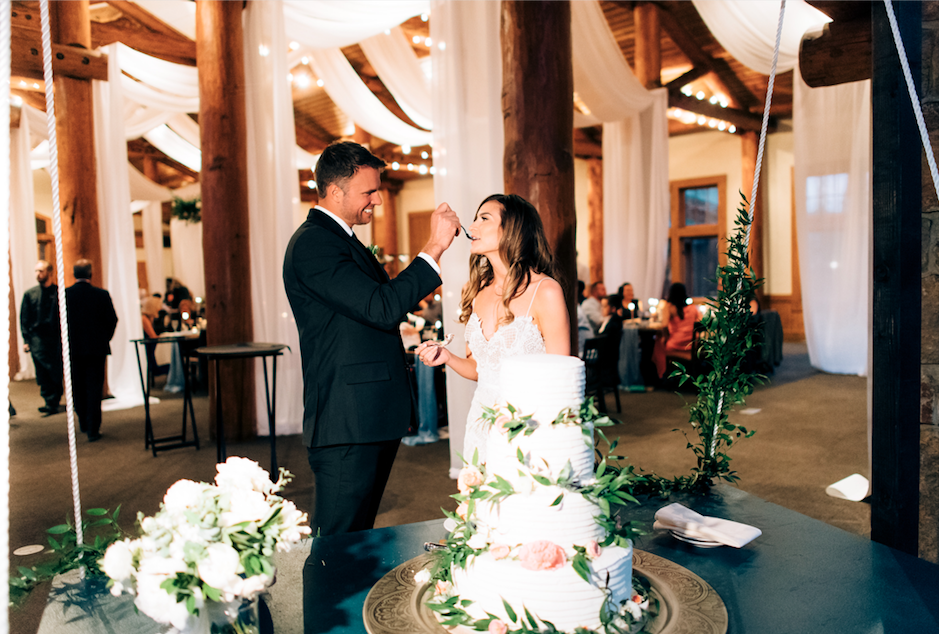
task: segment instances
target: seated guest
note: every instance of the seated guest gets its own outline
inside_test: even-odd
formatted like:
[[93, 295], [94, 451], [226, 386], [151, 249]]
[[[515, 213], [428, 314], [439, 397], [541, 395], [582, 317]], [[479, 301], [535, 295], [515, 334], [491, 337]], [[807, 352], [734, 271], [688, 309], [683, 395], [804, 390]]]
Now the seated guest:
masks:
[[602, 281], [598, 281], [591, 284], [589, 288], [589, 297], [582, 302], [581, 306], [591, 326], [592, 329], [595, 333], [603, 319], [600, 308], [600, 299], [607, 295], [606, 288]]
[[160, 299], [156, 297], [148, 297], [143, 302], [141, 313], [142, 325], [145, 338], [155, 338], [159, 336], [153, 324], [160, 318], [162, 303]]
[[594, 331], [589, 321], [583, 311], [582, 306], [578, 303], [577, 308], [578, 345], [578, 357], [583, 358], [586, 340], [595, 336]]
[[610, 295], [601, 299], [601, 308], [603, 319], [597, 333], [597, 337], [610, 337], [618, 340], [622, 334], [623, 324], [623, 320], [619, 313], [622, 308], [621, 300], [619, 295]]
[[656, 338], [655, 348], [653, 352], [653, 359], [660, 379], [664, 376], [666, 368], [666, 356], [671, 352], [686, 353], [690, 351], [694, 333], [694, 327], [700, 316], [697, 307], [688, 304], [688, 299], [685, 286], [680, 283], [675, 283], [670, 286], [667, 300], [659, 303], [658, 308], [659, 321], [664, 324], [665, 328]]
[[641, 311], [640, 303], [635, 297], [633, 286], [628, 282], [626, 282], [619, 287], [618, 293], [621, 299], [621, 308], [619, 314], [625, 320], [641, 317]]
[[191, 329], [194, 325], [197, 317], [195, 303], [190, 299], [184, 299], [179, 302], [179, 311], [181, 323], [181, 330], [187, 329]]

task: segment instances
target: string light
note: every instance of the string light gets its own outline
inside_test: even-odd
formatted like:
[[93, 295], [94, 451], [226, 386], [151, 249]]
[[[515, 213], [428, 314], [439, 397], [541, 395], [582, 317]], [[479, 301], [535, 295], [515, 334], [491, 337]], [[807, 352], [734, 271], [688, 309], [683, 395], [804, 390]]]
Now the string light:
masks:
[[258, 48], [260, 56], [264, 57], [268, 56], [270, 52], [269, 48], [265, 45], [261, 44]]
[[423, 164], [419, 166], [418, 172], [422, 175], [426, 175], [428, 172], [428, 168], [427, 166]]
[[400, 169], [400, 163], [396, 161], [393, 161], [391, 165], [393, 170], [397, 171], [398, 170]]
[[323, 87], [324, 85], [324, 81], [323, 79], [319, 79], [316, 81], [316, 85], [319, 87]]
[[423, 159], [427, 159], [429, 155], [428, 154], [425, 150], [421, 152], [421, 156]]
[[420, 35], [414, 35], [412, 38], [412, 42], [415, 44], [420, 44], [422, 39]]
[[297, 51], [300, 47], [299, 43], [295, 41], [291, 41], [289, 44], [289, 49], [293, 51]]
[[429, 47], [428, 48], [432, 47], [432, 44], [433, 42], [431, 37], [427, 37], [424, 41], [425, 46]]
[[411, 146], [409, 145], [402, 145], [401, 148], [402, 153], [406, 155], [411, 153]]

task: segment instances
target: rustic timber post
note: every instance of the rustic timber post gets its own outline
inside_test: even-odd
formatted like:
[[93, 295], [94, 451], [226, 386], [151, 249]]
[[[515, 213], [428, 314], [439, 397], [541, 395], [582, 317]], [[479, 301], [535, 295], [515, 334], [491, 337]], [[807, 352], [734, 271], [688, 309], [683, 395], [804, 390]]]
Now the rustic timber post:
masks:
[[633, 12], [635, 38], [634, 43], [634, 71], [638, 80], [647, 90], [661, 87], [661, 42], [659, 10], [656, 5], [648, 2], [640, 2], [635, 5]]
[[[242, 30], [242, 3], [198, 0], [196, 4], [196, 42], [199, 77], [202, 165], [201, 178], [204, 263], [209, 346], [253, 341], [249, 245], [249, 221], [247, 201], [247, 152], [244, 60]], [[254, 372], [255, 360], [224, 360], [219, 367], [223, 388], [222, 401], [226, 437], [231, 440], [250, 438], [256, 435]], [[215, 399], [210, 399], [210, 431], [216, 427]], [[210, 384], [215, 379], [210, 372]]]
[[[763, 263], [763, 229], [764, 225], [762, 201], [765, 179], [761, 178], [761, 185], [758, 190], [756, 200], [750, 202], [753, 213], [750, 233], [749, 254], [750, 267], [757, 279], [763, 277], [764, 268]], [[741, 141], [742, 165], [742, 188], [747, 195], [751, 192], [756, 169], [756, 164], [759, 142], [759, 134], [752, 131], [743, 133]], [[761, 286], [756, 292], [757, 297], [761, 305], [765, 307], [764, 302], [765, 287]]]
[[558, 267], [558, 279], [565, 291], [572, 325], [571, 332], [572, 350], [577, 350], [576, 307], [576, 270], [573, 141], [573, 85], [570, 5], [568, 1], [538, 1], [502, 0], [501, 37], [503, 67], [504, 159], [505, 192], [523, 196], [537, 208], [544, 224], [548, 242]]
[[599, 158], [592, 158], [587, 160], [588, 168], [588, 246], [589, 252], [588, 256], [590, 283], [604, 280], [603, 205], [603, 161]]
[[[872, 445], [871, 539], [916, 556], [918, 547], [920, 438], [922, 244], [921, 144], [883, 3], [872, 3], [873, 43], [872, 110], [873, 202]], [[893, 3], [915, 84], [920, 84], [922, 8], [919, 2]]]
[[381, 249], [383, 254], [395, 257], [385, 266], [386, 270], [391, 277], [395, 277], [399, 269], [399, 259], [397, 218], [396, 195], [402, 190], [403, 182], [395, 180], [382, 181], [381, 197], [383, 201], [373, 220], [373, 233], [375, 244]]
[[[62, 232], [62, 253], [65, 266], [65, 280], [61, 282], [68, 286], [75, 282], [72, 268], [77, 259], [84, 258], [92, 262], [92, 284], [105, 287], [97, 204], [94, 134], [93, 94], [91, 82], [57, 73], [54, 77], [54, 85]], [[89, 5], [89, 0], [79, 0], [72, 2], [50, 2], [51, 39], [55, 43], [90, 50], [92, 46]]]

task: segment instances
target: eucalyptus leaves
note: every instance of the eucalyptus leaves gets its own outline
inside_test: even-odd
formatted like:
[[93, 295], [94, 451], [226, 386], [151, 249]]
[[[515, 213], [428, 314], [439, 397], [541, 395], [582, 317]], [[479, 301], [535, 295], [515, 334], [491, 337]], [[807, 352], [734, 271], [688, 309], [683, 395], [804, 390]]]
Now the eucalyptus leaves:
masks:
[[201, 211], [202, 205], [201, 198], [186, 200], [174, 196], [172, 203], [172, 215], [176, 218], [191, 223], [196, 223], [201, 222]]

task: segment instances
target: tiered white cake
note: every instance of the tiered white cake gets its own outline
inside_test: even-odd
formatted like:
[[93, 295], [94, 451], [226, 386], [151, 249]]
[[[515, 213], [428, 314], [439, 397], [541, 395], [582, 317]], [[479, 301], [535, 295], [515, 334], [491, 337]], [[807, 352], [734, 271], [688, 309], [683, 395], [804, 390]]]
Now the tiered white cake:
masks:
[[[490, 432], [485, 482], [478, 490], [494, 492], [498, 477], [511, 484], [512, 492], [493, 502], [481, 499], [475, 503], [475, 512], [465, 519], [475, 527], [474, 549], [486, 548], [467, 559], [465, 567], [455, 565], [451, 571], [455, 595], [474, 602], [465, 609], [474, 619], [485, 619], [487, 613], [509, 620], [504, 601], [518, 614], [524, 614], [526, 609], [540, 620], [552, 622], [560, 631], [572, 631], [578, 627], [599, 629], [601, 608], [606, 601], [614, 612], [632, 596], [632, 547], [597, 546], [608, 535], [595, 519], [602, 514], [600, 507], [583, 496], [577, 489], [594, 478], [593, 428], [588, 422], [584, 427], [576, 417], [584, 398], [584, 365], [578, 358], [555, 355], [532, 355], [504, 359], [502, 369], [503, 398], [523, 415], [533, 415], [526, 428], [511, 439], [503, 426], [504, 418], [494, 424]], [[573, 562], [579, 551], [589, 570], [589, 583], [576, 572]], [[575, 413], [567, 423], [555, 423], [558, 414], [569, 408]]]

